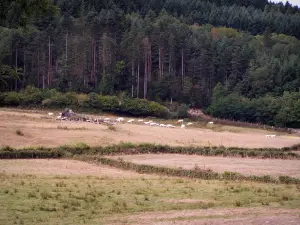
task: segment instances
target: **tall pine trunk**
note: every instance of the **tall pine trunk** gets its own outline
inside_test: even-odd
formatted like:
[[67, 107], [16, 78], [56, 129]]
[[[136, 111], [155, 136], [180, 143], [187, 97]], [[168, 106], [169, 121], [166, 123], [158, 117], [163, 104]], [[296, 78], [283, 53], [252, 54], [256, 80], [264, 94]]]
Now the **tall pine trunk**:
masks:
[[135, 71], [134, 59], [132, 59], [132, 68], [131, 69], [132, 75], [131, 84], [132, 82], [131, 87], [131, 96], [133, 99], [134, 95], [134, 79], [135, 81], [134, 76], [134, 69]]
[[181, 76], [182, 88], [184, 84], [184, 51], [182, 47], [181, 52]]
[[145, 54], [144, 58], [145, 56], [144, 63], [144, 99], [148, 98], [147, 97], [147, 92], [148, 76], [148, 65], [147, 67], [148, 60], [148, 56], [147, 51], [146, 49], [144, 54]]
[[26, 70], [26, 63], [25, 62], [26, 58], [25, 53], [25, 49], [24, 47], [23, 54], [23, 79], [22, 86], [24, 87], [25, 86], [25, 82]]
[[[16, 45], [16, 49], [15, 62], [15, 69], [17, 75], [18, 73], [18, 48]], [[15, 79], [15, 91], [17, 91], [18, 85], [17, 76]]]
[[139, 98], [139, 94], [140, 82], [140, 64], [138, 61], [137, 75], [137, 98]]
[[38, 87], [40, 88], [40, 51], [38, 47], [38, 54], [37, 58], [38, 56], [37, 61], [38, 61], [37, 64], [38, 64], [37, 67], [38, 83]]
[[48, 64], [47, 79], [47, 85], [49, 89], [50, 86], [50, 78], [51, 62], [51, 50], [50, 35], [48, 38]]

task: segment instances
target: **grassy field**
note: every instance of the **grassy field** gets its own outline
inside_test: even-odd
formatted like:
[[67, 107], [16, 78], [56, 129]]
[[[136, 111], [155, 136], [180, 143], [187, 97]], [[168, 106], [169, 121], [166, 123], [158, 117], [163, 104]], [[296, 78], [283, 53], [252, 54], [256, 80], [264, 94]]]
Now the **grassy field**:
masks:
[[[92, 123], [57, 121], [52, 117], [49, 117], [45, 111], [31, 111], [0, 109], [0, 116], [1, 123], [0, 128], [0, 146], [8, 145], [13, 147], [40, 146], [55, 147], [76, 142], [84, 142], [92, 146], [117, 144], [121, 142], [162, 144], [174, 146], [217, 146], [236, 147], [259, 148], [261, 147], [276, 148], [289, 146], [300, 143], [300, 137], [298, 136], [281, 133], [275, 138], [266, 138], [265, 135], [273, 132], [263, 130], [216, 125], [199, 128], [200, 123], [195, 123], [186, 129], [180, 129], [178, 123], [175, 129], [147, 126], [141, 123], [129, 124], [128, 123], [118, 124], [115, 130], [109, 130], [106, 126]], [[161, 121], [157, 120], [157, 122], [175, 124], [176, 120], [170, 121]]]
[[0, 175], [0, 224], [103, 224], [119, 222], [119, 218], [128, 216], [138, 212], [144, 212], [174, 210], [209, 209], [248, 207], [262, 207], [294, 209], [300, 209], [300, 186], [292, 185], [276, 185], [242, 182], [206, 181], [190, 179], [182, 179], [163, 177], [154, 177], [116, 178], [104, 176], [85, 176], [59, 175], [53, 176], [38, 174], [34, 175], [24, 174], [13, 174], [3, 171]]
[[[174, 146], [209, 146], [201, 151], [223, 151], [224, 156], [234, 150], [222, 147], [210, 148], [210, 146], [224, 146], [258, 148], [291, 146], [300, 142], [300, 136], [281, 133], [275, 138], [266, 138], [264, 134], [270, 134], [270, 131], [218, 125], [207, 127], [199, 122], [186, 129], [171, 129], [128, 123], [118, 124], [114, 130], [103, 125], [88, 123], [64, 122], [56, 121], [44, 111], [35, 111], [0, 109], [0, 146], [9, 146], [20, 148], [31, 146], [40, 146], [51, 147], [44, 152], [38, 148], [22, 149], [23, 153], [30, 158], [33, 151], [39, 157], [47, 151], [61, 151], [63, 159], [20, 159], [0, 160], [0, 225], [19, 224], [47, 224], [51, 225], [64, 224], [106, 224], [121, 225], [125, 224], [194, 225], [212, 224], [217, 225], [263, 224], [268, 223], [274, 225], [300, 225], [300, 184], [285, 182], [286, 184], [259, 182], [224, 180], [207, 180], [160, 176], [156, 174], [141, 174], [104, 165], [98, 162], [96, 157], [107, 157], [114, 150], [118, 150], [117, 146], [93, 152], [97, 147], [93, 149], [88, 146], [108, 146], [122, 142], [121, 146], [125, 154], [132, 154], [138, 150], [136, 144], [148, 142], [148, 143], [169, 145], [174, 147], [161, 148], [162, 152], [175, 150]], [[247, 154], [261, 152], [257, 157], [262, 157], [266, 154], [271, 155], [271, 149], [242, 150], [245, 154], [234, 154], [229, 157], [208, 157], [183, 154], [178, 147], [179, 155], [160, 154], [136, 155], [120, 155], [112, 157], [138, 163], [162, 166], [179, 168], [180, 172], [184, 169], [194, 169], [195, 165], [199, 169], [211, 169], [215, 172], [236, 171], [242, 174], [269, 175], [288, 175], [299, 178], [299, 160], [294, 155], [292, 160], [287, 158], [292, 156], [284, 149], [272, 149], [275, 158], [278, 154], [278, 159], [249, 159]], [[22, 151], [11, 148], [2, 149], [14, 157]], [[155, 153], [155, 145], [147, 145]], [[147, 153], [151, 151], [145, 147], [140, 149]], [[174, 120], [160, 122], [176, 124]], [[192, 152], [193, 148], [187, 148], [183, 150]], [[300, 153], [295, 147], [293, 153]]]

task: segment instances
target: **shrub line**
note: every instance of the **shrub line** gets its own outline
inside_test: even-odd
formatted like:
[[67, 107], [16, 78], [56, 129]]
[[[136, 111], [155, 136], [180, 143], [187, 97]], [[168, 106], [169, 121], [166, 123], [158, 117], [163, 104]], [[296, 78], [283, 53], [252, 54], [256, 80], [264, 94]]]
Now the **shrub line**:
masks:
[[277, 180], [268, 175], [260, 176], [253, 175], [249, 176], [245, 176], [239, 173], [227, 171], [223, 173], [218, 173], [208, 169], [202, 170], [204, 169], [195, 168], [194, 170], [182, 169], [170, 168], [158, 166], [149, 165], [141, 164], [137, 164], [130, 162], [126, 162], [122, 160], [111, 159], [103, 157], [94, 157], [94, 162], [100, 163], [121, 169], [134, 171], [139, 173], [154, 174], [171, 176], [182, 177], [195, 178], [209, 180], [219, 180], [252, 181], [268, 183], [272, 183], [295, 184], [300, 184], [300, 179], [287, 176], [280, 176]]
[[33, 147], [18, 149], [7, 147], [0, 148], [0, 159], [27, 158], [56, 158], [69, 157], [75, 155], [110, 155], [123, 154], [127, 155], [138, 154], [150, 154], [148, 153], [156, 154], [160, 153], [165, 154], [180, 154], [193, 155], [212, 156], [252, 158], [275, 159], [300, 159], [300, 155], [290, 151], [294, 149], [292, 147], [277, 149], [265, 148], [267, 149], [249, 149], [232, 147], [228, 148], [222, 146], [218, 147], [182, 147], [178, 146], [176, 147], [164, 145], [147, 144], [143, 144], [121, 143], [117, 145], [106, 146], [92, 147], [84, 143], [80, 143], [73, 145], [66, 145], [55, 148]]

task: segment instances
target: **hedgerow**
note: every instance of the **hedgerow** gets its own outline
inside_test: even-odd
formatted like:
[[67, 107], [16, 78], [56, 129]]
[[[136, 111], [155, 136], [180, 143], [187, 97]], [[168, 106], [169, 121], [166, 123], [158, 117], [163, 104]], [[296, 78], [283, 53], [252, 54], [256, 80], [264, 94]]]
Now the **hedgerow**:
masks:
[[162, 175], [181, 177], [196, 178], [208, 180], [216, 179], [221, 180], [230, 180], [237, 181], [241, 180], [248, 181], [254, 181], [266, 183], [273, 183], [296, 184], [300, 184], [300, 179], [295, 178], [287, 176], [281, 176], [278, 180], [268, 175], [258, 176], [253, 175], [251, 176], [245, 176], [241, 174], [234, 172], [225, 171], [224, 173], [216, 173], [211, 170], [207, 169], [193, 169], [195, 170], [187, 169], [183, 169], [169, 168], [158, 166], [149, 165], [137, 164], [130, 162], [126, 162], [122, 160], [111, 159], [103, 157], [94, 157], [94, 162], [96, 162], [118, 168], [125, 170], [131, 170], [140, 173], [146, 173]]
[[82, 111], [94, 111], [96, 110], [116, 113], [120, 113], [137, 116], [145, 116], [168, 117], [171, 115], [168, 109], [158, 103], [143, 99], [131, 98], [124, 98], [121, 100], [116, 96], [108, 96], [98, 95], [97, 93], [83, 94], [77, 94], [73, 92], [62, 93], [55, 90], [42, 90], [29, 85], [26, 89], [20, 92], [9, 92], [0, 94], [0, 106], [7, 106], [38, 107], [60, 109], [67, 107]]
[[133, 163], [110, 159], [100, 156], [122, 154], [137, 154], [160, 153], [199, 155], [233, 157], [271, 158], [279, 158], [283, 159], [300, 158], [300, 155], [290, 152], [286, 152], [286, 149], [251, 149], [234, 148], [216, 147], [175, 147], [162, 145], [144, 144], [137, 145], [130, 143], [121, 143], [118, 145], [95, 147], [91, 147], [84, 143], [79, 143], [74, 145], [65, 145], [57, 148], [31, 147], [20, 149], [15, 149], [7, 146], [0, 148], [0, 159], [51, 158], [64, 158], [80, 156], [80, 157], [84, 156], [97, 162], [124, 169], [131, 170], [141, 173], [154, 173], [164, 175], [185, 177], [207, 179], [234, 180], [244, 180], [271, 183], [299, 184], [300, 180], [299, 179], [287, 176], [280, 176], [278, 180], [276, 180], [269, 176], [245, 176], [238, 173], [225, 171], [224, 173], [217, 173], [210, 170], [197, 169], [189, 170], [169, 168], [147, 165], [138, 165]]
[[[152, 153], [154, 154], [161, 153], [194, 155], [213, 156], [250, 158], [295, 159], [299, 159], [300, 155], [289, 151], [286, 149], [272, 149], [268, 148], [252, 149], [239, 148], [231, 147], [227, 148], [223, 146], [215, 147], [193, 147], [173, 146], [149, 144], [143, 144], [121, 143], [117, 145], [93, 147], [83, 143], [73, 145], [66, 145], [55, 148], [46, 148], [42, 147], [18, 149], [14, 149], [9, 147], [3, 147], [0, 151], [0, 158], [16, 158], [23, 155], [29, 158], [32, 156], [41, 158], [51, 154], [48, 152], [56, 153], [57, 157], [86, 154], [87, 155], [105, 155], [128, 154], [145, 154]], [[28, 155], [24, 152], [29, 152]], [[21, 155], [20, 152], [23, 152]]]

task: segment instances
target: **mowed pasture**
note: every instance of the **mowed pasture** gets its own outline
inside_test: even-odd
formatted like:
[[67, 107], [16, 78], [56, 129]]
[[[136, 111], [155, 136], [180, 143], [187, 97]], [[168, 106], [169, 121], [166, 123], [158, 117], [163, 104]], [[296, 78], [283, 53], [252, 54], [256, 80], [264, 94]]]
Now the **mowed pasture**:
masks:
[[[0, 146], [9, 146], [18, 148], [32, 146], [36, 146], [55, 147], [67, 144], [82, 142], [95, 146], [117, 144], [121, 142], [146, 143], [161, 144], [175, 146], [218, 146], [256, 148], [276, 148], [294, 145], [300, 143], [300, 136], [279, 133], [276, 138], [266, 138], [265, 135], [272, 133], [269, 131], [237, 127], [219, 126], [215, 130], [213, 126], [210, 128], [198, 128], [196, 124], [186, 129], [180, 129], [178, 124], [176, 128], [154, 127], [139, 123], [134, 124], [120, 123], [116, 125], [116, 130], [110, 130], [106, 127], [108, 126], [84, 122], [64, 121], [57, 121], [53, 117], [49, 117], [45, 111], [33, 111], [1, 109], [0, 112]], [[159, 121], [163, 123], [171, 123], [175, 124], [176, 121]], [[17, 131], [21, 131], [21, 135], [17, 135]]]
[[206, 169], [210, 169], [216, 172], [222, 173], [226, 171], [235, 172], [239, 173], [243, 175], [269, 175], [273, 177], [285, 176], [289, 176], [293, 177], [300, 178], [300, 160], [265, 159], [245, 158], [231, 158], [211, 156], [184, 155], [176, 154], [140, 154], [138, 155], [129, 155], [111, 156], [107, 156], [108, 158], [119, 159], [137, 164], [150, 165], [174, 168], [192, 169], [196, 168], [205, 170]]
[[[83, 156], [65, 155], [63, 159], [20, 159], [0, 160], [0, 224], [46, 224], [50, 225], [63, 224], [102, 224], [121, 225], [125, 224], [196, 225], [212, 224], [216, 225], [227, 224], [233, 225], [246, 224], [300, 225], [300, 184], [263, 183], [240, 180], [206, 180], [151, 174], [141, 174], [104, 165], [92, 160], [95, 155]], [[221, 126], [203, 127], [196, 123], [186, 129], [176, 128], [172, 129], [135, 124], [118, 123], [115, 130], [104, 125], [82, 122], [58, 121], [47, 115], [47, 111], [36, 111], [9, 109], [0, 109], [0, 146], [9, 146], [19, 148], [31, 146], [58, 147], [66, 144], [70, 147], [86, 143], [91, 146], [107, 146], [122, 142], [162, 144], [176, 146], [219, 146], [256, 148], [263, 147], [284, 147], [300, 143], [300, 136], [277, 133], [277, 138], [265, 138], [270, 131], [237, 127]], [[267, 175], [276, 176], [285, 175], [300, 178], [300, 160], [288, 160], [210, 157], [169, 154], [146, 155], [136, 155], [102, 156], [136, 163], [188, 169], [210, 169], [221, 173], [225, 171], [238, 172], [244, 175]], [[160, 122], [176, 124], [176, 120]], [[114, 118], [111, 114], [104, 116]]]
[[[255, 224], [263, 224], [270, 220], [275, 225], [284, 224], [293, 225], [300, 223], [300, 187], [296, 185], [279, 185], [239, 181], [224, 181], [176, 178], [172, 177], [143, 175], [132, 172], [129, 177], [127, 172], [120, 170], [79, 162], [72, 160], [25, 160], [0, 160], [0, 209], [0, 224], [116, 224], [218, 224], [242, 224], [247, 221], [251, 221]], [[45, 167], [53, 168], [52, 172]]]

